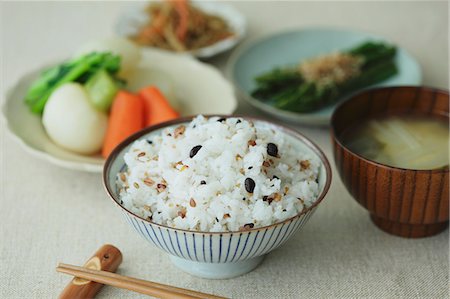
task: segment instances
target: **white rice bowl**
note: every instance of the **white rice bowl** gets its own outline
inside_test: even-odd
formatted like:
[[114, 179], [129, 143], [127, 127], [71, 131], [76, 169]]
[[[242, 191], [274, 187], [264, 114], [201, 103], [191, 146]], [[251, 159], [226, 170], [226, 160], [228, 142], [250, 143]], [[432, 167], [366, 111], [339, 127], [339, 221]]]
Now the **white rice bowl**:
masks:
[[[153, 222], [175, 228], [197, 231], [224, 232], [244, 230], [271, 225], [295, 216], [314, 203], [319, 195], [318, 176], [321, 162], [317, 157], [298, 150], [286, 137], [284, 133], [275, 131], [270, 127], [261, 125], [255, 126], [252, 122], [239, 118], [220, 119], [216, 117], [206, 118], [200, 115], [195, 118], [188, 124], [167, 128], [150, 140], [144, 139], [135, 141], [124, 156], [126, 166], [124, 172], [118, 174], [117, 181], [121, 205], [137, 215]], [[193, 156], [195, 146], [202, 146]]]

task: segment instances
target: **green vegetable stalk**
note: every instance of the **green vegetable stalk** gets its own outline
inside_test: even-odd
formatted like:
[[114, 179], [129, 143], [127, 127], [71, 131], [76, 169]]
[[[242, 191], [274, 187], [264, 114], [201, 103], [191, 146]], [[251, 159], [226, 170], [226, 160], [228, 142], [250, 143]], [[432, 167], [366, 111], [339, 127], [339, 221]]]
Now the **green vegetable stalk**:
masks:
[[118, 71], [120, 67], [120, 56], [114, 55], [110, 53], [98, 53], [94, 52], [65, 62], [57, 66], [44, 71], [41, 75], [32, 85], [27, 92], [25, 99], [25, 103], [30, 107], [31, 111], [37, 114], [42, 114], [46, 103], [53, 91], [65, 83], [72, 82], [77, 82], [84, 84], [99, 71], [102, 70], [106, 71], [113, 81], [117, 82], [120, 79], [115, 78], [115, 75]]
[[367, 42], [342, 53], [359, 60], [358, 75], [350, 76], [341, 82], [328, 82], [325, 84], [316, 80], [306, 80], [304, 75], [299, 68], [277, 68], [261, 75], [255, 78], [257, 88], [252, 92], [252, 96], [273, 106], [280, 109], [296, 112], [310, 112], [331, 104], [335, 102], [344, 95], [366, 87], [383, 81], [397, 74], [398, 70], [395, 64], [394, 60], [396, 53], [396, 47], [387, 44], [372, 42]]

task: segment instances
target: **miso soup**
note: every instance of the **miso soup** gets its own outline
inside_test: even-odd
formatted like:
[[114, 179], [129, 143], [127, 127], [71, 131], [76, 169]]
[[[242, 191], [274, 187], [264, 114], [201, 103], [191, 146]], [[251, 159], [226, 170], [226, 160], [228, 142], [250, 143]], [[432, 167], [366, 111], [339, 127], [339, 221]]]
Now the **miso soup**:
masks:
[[391, 166], [409, 169], [422, 170], [426, 170], [442, 168], [449, 165], [449, 128], [447, 122], [435, 119], [424, 117], [398, 115], [369, 120], [359, 125], [344, 131], [340, 138], [343, 144], [352, 151], [368, 159]]

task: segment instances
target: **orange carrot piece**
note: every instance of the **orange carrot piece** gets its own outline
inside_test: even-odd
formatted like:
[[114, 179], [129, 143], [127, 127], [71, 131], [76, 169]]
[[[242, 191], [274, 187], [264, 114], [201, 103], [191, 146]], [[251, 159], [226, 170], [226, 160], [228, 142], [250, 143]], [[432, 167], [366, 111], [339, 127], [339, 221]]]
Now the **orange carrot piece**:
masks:
[[176, 30], [176, 34], [179, 40], [182, 42], [185, 40], [188, 29], [189, 15], [189, 10], [187, 0], [175, 0], [175, 8], [179, 16], [179, 21], [178, 26]]
[[145, 115], [145, 120], [144, 122], [146, 126], [154, 125], [159, 123], [177, 118], [181, 115], [171, 107], [169, 102], [156, 86], [151, 86], [140, 90], [139, 95], [144, 99]]
[[132, 134], [138, 131], [144, 127], [144, 101], [140, 96], [124, 91], [119, 91], [116, 96], [112, 105], [106, 134], [102, 150], [102, 156], [106, 158], [116, 146]]

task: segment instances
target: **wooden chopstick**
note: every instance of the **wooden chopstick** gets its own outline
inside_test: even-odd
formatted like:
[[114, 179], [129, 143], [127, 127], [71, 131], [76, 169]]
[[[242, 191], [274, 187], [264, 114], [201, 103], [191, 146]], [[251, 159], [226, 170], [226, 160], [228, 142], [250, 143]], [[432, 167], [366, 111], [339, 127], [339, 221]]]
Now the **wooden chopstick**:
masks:
[[190, 290], [162, 284], [121, 275], [105, 271], [95, 270], [77, 266], [61, 263], [59, 263], [56, 269], [59, 272], [72, 275], [78, 277], [108, 285], [114, 286], [120, 288], [126, 289], [159, 298], [190, 299], [197, 299], [201, 298], [210, 299], [223, 299], [226, 297], [222, 297]]

